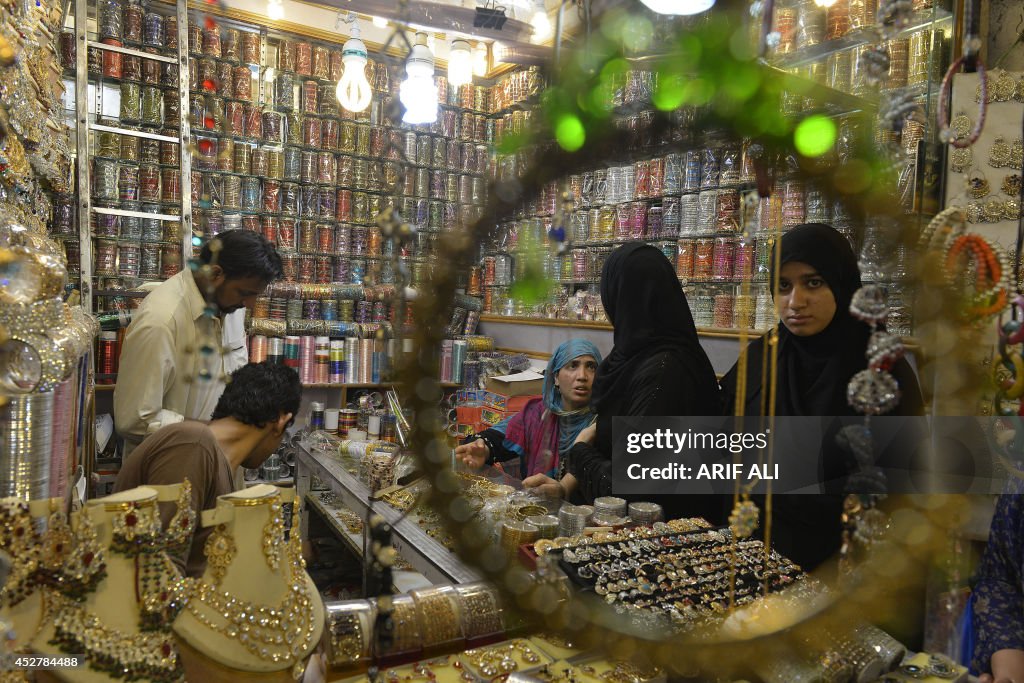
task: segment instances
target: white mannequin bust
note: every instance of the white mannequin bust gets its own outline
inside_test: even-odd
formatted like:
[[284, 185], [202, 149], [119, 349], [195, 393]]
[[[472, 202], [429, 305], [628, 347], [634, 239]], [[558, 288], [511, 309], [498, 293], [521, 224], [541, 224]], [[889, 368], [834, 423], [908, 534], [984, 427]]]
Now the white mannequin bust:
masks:
[[294, 534], [287, 542], [284, 537], [284, 514], [282, 504], [294, 501], [294, 490], [261, 485], [219, 497], [216, 509], [203, 512], [202, 526], [215, 526], [206, 545], [207, 567], [188, 604], [173, 625], [181, 644], [188, 680], [225, 680], [242, 675], [263, 674], [259, 680], [291, 680], [298, 675], [322, 636], [325, 612], [318, 592], [303, 568], [297, 515], [292, 517]]
[[[72, 517], [78, 526], [90, 519], [97, 544], [96, 562], [105, 562], [106, 575], [80, 603], [60, 596], [55, 599], [53, 616], [31, 643], [35, 652], [48, 655], [73, 654], [99, 655], [110, 652], [124, 666], [140, 672], [148, 666], [172, 672], [177, 666], [177, 649], [169, 628], [146, 632], [140, 631], [140, 562], [152, 561], [165, 573], [162, 578], [172, 583], [180, 578], [163, 552], [133, 556], [110, 547], [115, 537], [115, 524], [128, 518], [138, 521], [138, 526], [130, 525], [132, 529], [154, 529], [144, 523], [156, 520], [155, 529], [159, 532], [158, 492], [155, 488], [141, 487], [85, 503], [84, 508]], [[95, 660], [90, 658], [90, 667], [49, 671], [58, 680], [91, 683], [111, 680], [111, 676], [91, 665]], [[81, 553], [88, 537], [79, 526], [76, 530], [76, 547], [70, 552]], [[55, 646], [50, 640], [71, 637], [80, 641], [75, 645]], [[160, 487], [171, 491], [179, 487]]]

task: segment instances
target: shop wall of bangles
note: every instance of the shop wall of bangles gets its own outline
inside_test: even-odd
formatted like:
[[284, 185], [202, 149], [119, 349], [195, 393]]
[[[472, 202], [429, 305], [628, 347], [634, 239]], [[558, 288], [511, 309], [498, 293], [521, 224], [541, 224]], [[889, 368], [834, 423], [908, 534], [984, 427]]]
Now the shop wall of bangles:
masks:
[[[582, 595], [645, 637], [689, 636], [705, 620], [742, 631], [767, 603], [788, 614], [831, 595], [828, 587], [754, 535], [757, 508], [717, 529], [700, 517], [669, 519], [660, 503], [602, 495], [585, 506], [544, 498], [526, 491], [514, 467], [454, 468], [435, 487], [410, 451], [414, 425], [436, 425], [447, 448], [515, 414], [525, 399], [494, 391], [493, 377], [532, 371], [543, 349], [500, 348], [479, 326], [489, 319], [607, 322], [600, 300], [601, 269], [616, 245], [643, 240], [670, 259], [701, 331], [727, 334], [768, 330], [778, 322], [768, 283], [770, 249], [787, 229], [806, 222], [830, 223], [852, 242], [865, 282], [884, 285], [890, 334], [912, 335], [908, 248], [890, 243], [882, 220], [860, 227], [843, 202], [801, 174], [794, 156], [770, 183], [757, 175], [758, 144], [704, 130], [701, 106], [677, 106], [662, 139], [649, 135], [660, 75], [629, 51], [606, 91], [610, 125], [632, 134], [629, 150], [553, 182], [489, 233], [473, 266], [463, 273], [436, 357], [435, 420], [410, 413], [396, 369], [416, 351], [408, 341], [418, 322], [402, 290], [427, 291], [444, 262], [443, 234], [468, 229], [485, 210], [494, 182], [513, 181], [546, 151], [540, 143], [506, 150], [542, 116], [546, 79], [539, 68], [503, 67], [491, 78], [453, 88], [437, 74], [437, 122], [411, 125], [391, 120], [386, 103], [400, 95], [402, 76], [383, 58], [366, 63], [371, 102], [358, 113], [341, 106], [336, 88], [347, 67], [343, 45], [271, 29], [219, 5], [217, 15], [131, 0], [96, 0], [85, 46], [53, 10], [38, 43], [49, 46], [54, 86], [37, 115], [64, 132], [78, 92], [87, 96], [87, 202], [73, 192], [70, 151], [37, 133], [30, 160], [0, 174], [0, 217], [29, 224], [31, 238], [0, 228], [0, 258], [9, 250], [36, 264], [37, 287], [17, 300], [0, 299], [0, 323], [27, 358], [34, 352], [40, 376], [9, 372], [0, 383], [17, 409], [3, 430], [29, 429], [31, 442], [0, 452], [5, 492], [30, 502], [0, 501], [0, 540], [13, 549], [15, 588], [0, 591], [0, 623], [13, 623], [10, 651], [84, 657], [82, 679], [204, 680], [207, 671], [288, 680], [662, 682], [680, 674], [636, 645], [609, 648], [558, 632], [543, 619]], [[259, 232], [279, 249], [285, 276], [258, 297], [246, 320], [250, 360], [294, 367], [306, 391], [296, 433], [259, 468], [245, 471], [246, 485], [195, 520], [187, 483], [87, 503], [68, 517], [64, 502], [89, 437], [93, 337], [99, 332], [94, 373], [101, 387], [115, 385], [120, 340], [147, 286], [177, 275], [204, 242], [232, 228]], [[781, 0], [775, 4], [767, 62], [815, 89], [792, 88], [782, 100], [786, 115], [816, 112], [835, 124], [837, 159], [851, 154], [855, 133], [867, 130], [892, 162], [888, 180], [902, 212], [918, 215], [936, 192], [924, 179], [938, 135], [925, 116], [886, 126], [887, 106], [930, 107], [952, 48], [954, 14], [930, 0], [912, 0], [899, 30], [878, 32], [871, 3]], [[764, 682], [966, 680], [966, 670], [944, 654], [917, 654], [859, 615], [844, 625], [797, 637], [780, 656], [749, 665], [743, 676]], [[993, 124], [987, 163], [952, 154], [948, 189], [965, 182], [974, 224], [1016, 219], [1019, 182], [1020, 148], [1012, 130]], [[203, 575], [184, 579], [170, 561], [194, 523], [208, 529]], [[448, 526], [430, 500], [457, 494], [453, 515], [482, 522], [481, 536]], [[955, 88], [953, 128], [970, 126], [974, 80], [963, 78]], [[454, 553], [461, 543], [493, 549], [494, 567], [469, 567]], [[995, 78], [997, 99], [1021, 117], [1016, 75]], [[539, 303], [520, 296], [517, 285], [533, 279], [537, 262], [549, 286]], [[497, 566], [519, 581], [520, 594], [503, 593], [480, 577]], [[61, 300], [67, 275], [76, 279], [96, 317]], [[658, 25], [652, 52], [677, 28], [701, 27], [701, 16]], [[9, 116], [24, 107], [13, 82], [0, 89], [0, 103]], [[409, 239], [397, 240], [395, 212], [416, 229]], [[15, 162], [17, 137], [8, 135], [1, 152]], [[81, 49], [87, 50], [84, 83], [75, 78]], [[165, 528], [158, 503], [176, 510]], [[884, 50], [886, 69], [871, 66]]]

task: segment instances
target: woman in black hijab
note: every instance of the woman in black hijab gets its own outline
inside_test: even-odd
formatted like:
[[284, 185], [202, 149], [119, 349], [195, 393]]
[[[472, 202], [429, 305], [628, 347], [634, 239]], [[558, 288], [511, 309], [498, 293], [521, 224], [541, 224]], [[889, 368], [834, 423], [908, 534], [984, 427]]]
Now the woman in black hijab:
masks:
[[[782, 236], [778, 293], [774, 302], [781, 322], [777, 327], [778, 353], [775, 414], [781, 416], [851, 416], [859, 414], [847, 403], [847, 387], [851, 377], [868, 366], [865, 355], [871, 329], [849, 313], [850, 302], [862, 283], [857, 261], [847, 239], [829, 225], [810, 223], [793, 228]], [[778, 550], [809, 570], [822, 562], [840, 548], [842, 492], [837, 490], [836, 495], [806, 495], [776, 496], [773, 506], [773, 542]], [[744, 415], [767, 414], [768, 387], [762, 386], [762, 364], [771, 357], [765, 353], [766, 335], [749, 344]], [[890, 371], [902, 390], [900, 404], [890, 415], [923, 415], [923, 402], [917, 378], [908, 362], [901, 358]], [[822, 453], [824, 481], [840, 481], [845, 471], [845, 454], [834, 445], [835, 424], [826, 430]], [[734, 366], [721, 381], [726, 411], [735, 411], [738, 367]]]
[[[575, 498], [588, 502], [611, 493], [612, 418], [616, 416], [675, 416], [720, 414], [720, 395], [712, 366], [700, 343], [689, 307], [672, 265], [660, 250], [646, 244], [634, 243], [621, 246], [610, 255], [603, 268], [601, 283], [602, 305], [614, 328], [614, 348], [598, 368], [594, 382], [591, 409], [598, 414], [596, 425], [583, 430], [569, 453], [568, 470], [575, 480], [565, 488], [576, 488]], [[525, 480], [524, 485], [539, 485], [547, 482]]]

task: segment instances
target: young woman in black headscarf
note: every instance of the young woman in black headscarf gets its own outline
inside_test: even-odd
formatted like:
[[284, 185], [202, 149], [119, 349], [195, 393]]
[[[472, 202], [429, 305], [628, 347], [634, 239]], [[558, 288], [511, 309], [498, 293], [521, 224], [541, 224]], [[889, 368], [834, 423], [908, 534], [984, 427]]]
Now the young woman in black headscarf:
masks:
[[[810, 223], [795, 227], [782, 236], [778, 293], [774, 302], [781, 322], [777, 327], [778, 349], [775, 416], [851, 416], [859, 414], [847, 403], [847, 387], [851, 377], [868, 366], [865, 355], [871, 329], [849, 313], [850, 302], [862, 283], [857, 261], [847, 239], [829, 225]], [[841, 490], [834, 495], [803, 495], [777, 496], [773, 503], [773, 544], [782, 553], [810, 570], [838, 551], [841, 538]], [[744, 415], [766, 414], [769, 387], [762, 386], [762, 364], [772, 358], [765, 351], [768, 334], [749, 344]], [[917, 378], [908, 362], [902, 358], [890, 371], [897, 381], [901, 392], [900, 405], [888, 415], [923, 415], [923, 401]], [[845, 470], [845, 454], [834, 445], [834, 429], [826, 429], [822, 452], [824, 482], [841, 480]], [[726, 411], [734, 412], [737, 390], [737, 369], [735, 365], [721, 381]]]
[[[610, 255], [603, 268], [601, 283], [602, 305], [614, 328], [614, 348], [598, 368], [594, 381], [591, 407], [598, 415], [596, 424], [582, 431], [568, 455], [568, 488], [576, 488], [575, 498], [587, 502], [611, 493], [612, 419], [616, 416], [676, 416], [721, 414], [720, 394], [712, 366], [700, 343], [689, 307], [672, 265], [660, 250], [648, 245], [635, 243], [621, 246]], [[551, 485], [551, 479], [536, 477], [523, 481], [526, 486]]]

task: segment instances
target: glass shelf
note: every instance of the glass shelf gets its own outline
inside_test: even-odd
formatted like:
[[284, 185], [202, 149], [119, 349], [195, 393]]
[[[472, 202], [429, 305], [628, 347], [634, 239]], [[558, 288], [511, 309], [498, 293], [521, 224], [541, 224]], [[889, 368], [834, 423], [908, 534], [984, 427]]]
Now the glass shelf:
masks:
[[[873, 26], [859, 29], [854, 29], [844, 36], [833, 40], [824, 41], [818, 44], [796, 50], [769, 60], [770, 65], [785, 69], [794, 68], [822, 61], [830, 55], [851, 50], [857, 47], [882, 42], [877, 30]], [[914, 12], [908, 26], [897, 34], [896, 37], [903, 37], [938, 24], [952, 21], [952, 15], [949, 11], [939, 8]]]

